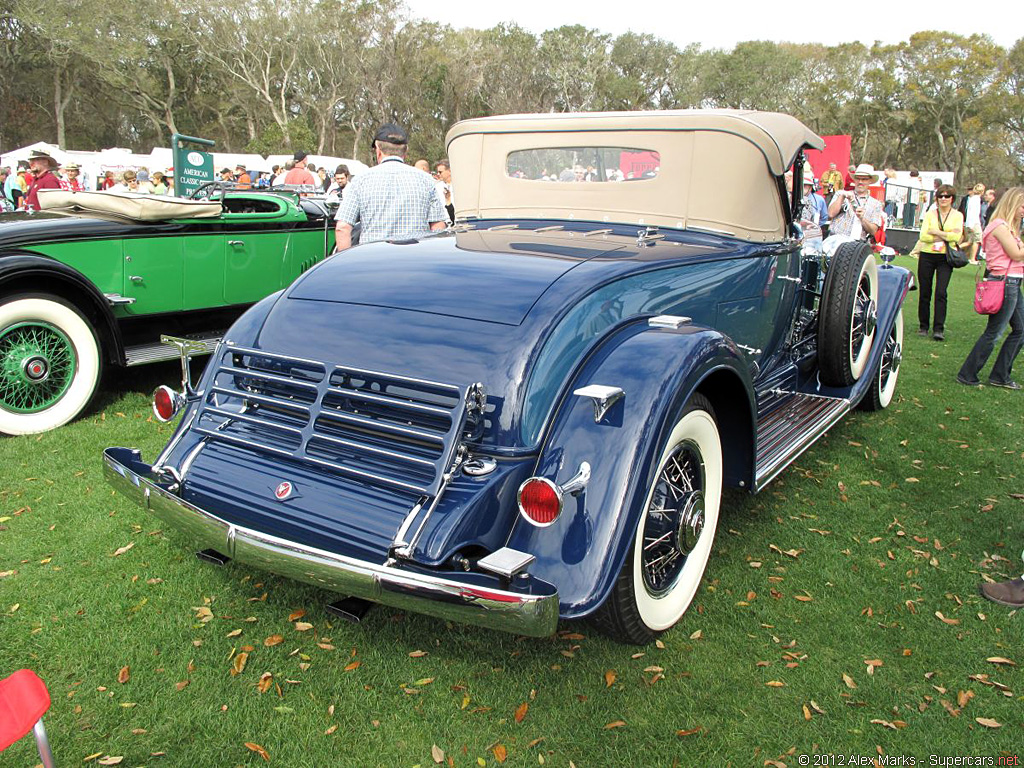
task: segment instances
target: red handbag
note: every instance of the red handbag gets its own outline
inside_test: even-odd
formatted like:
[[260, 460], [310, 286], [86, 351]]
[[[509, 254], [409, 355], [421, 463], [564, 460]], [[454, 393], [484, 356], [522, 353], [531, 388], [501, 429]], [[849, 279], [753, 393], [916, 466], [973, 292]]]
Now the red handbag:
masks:
[[976, 282], [976, 288], [974, 304], [975, 311], [983, 315], [992, 315], [998, 313], [1003, 304], [1005, 292], [1005, 280], [1003, 276], [990, 276]]

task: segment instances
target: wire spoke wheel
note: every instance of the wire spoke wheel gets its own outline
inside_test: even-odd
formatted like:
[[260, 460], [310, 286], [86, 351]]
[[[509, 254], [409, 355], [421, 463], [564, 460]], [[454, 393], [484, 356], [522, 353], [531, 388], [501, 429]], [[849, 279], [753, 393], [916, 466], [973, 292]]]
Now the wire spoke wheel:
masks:
[[14, 435], [44, 432], [62, 425], [77, 416], [88, 404], [96, 390], [101, 367], [100, 346], [94, 329], [78, 310], [58, 297], [45, 294], [13, 296], [0, 304], [0, 433]]
[[898, 313], [894, 322], [885, 339], [877, 374], [871, 386], [859, 404], [860, 409], [872, 411], [884, 409], [890, 404], [895, 394], [903, 352], [902, 348], [904, 331], [902, 308]]
[[22, 322], [0, 331], [0, 406], [16, 413], [34, 413], [52, 406], [66, 393], [72, 382], [77, 366], [77, 359], [72, 343], [62, 331], [49, 323], [37, 322]]
[[650, 594], [657, 596], [663, 595], [676, 583], [688, 556], [695, 546], [704, 525], [704, 466], [698, 447], [691, 441], [684, 441], [675, 447], [660, 472], [645, 516], [641, 559], [644, 584]]

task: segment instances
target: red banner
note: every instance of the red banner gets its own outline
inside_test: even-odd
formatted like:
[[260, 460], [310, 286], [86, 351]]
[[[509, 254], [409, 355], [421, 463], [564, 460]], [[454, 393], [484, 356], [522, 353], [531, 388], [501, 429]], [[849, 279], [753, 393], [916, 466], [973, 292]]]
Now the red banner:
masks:
[[834, 135], [832, 136], [823, 136], [826, 145], [823, 150], [806, 150], [805, 153], [811, 165], [815, 178], [820, 178], [822, 174], [829, 169], [830, 163], [835, 163], [837, 170], [846, 178], [851, 159], [851, 135]]

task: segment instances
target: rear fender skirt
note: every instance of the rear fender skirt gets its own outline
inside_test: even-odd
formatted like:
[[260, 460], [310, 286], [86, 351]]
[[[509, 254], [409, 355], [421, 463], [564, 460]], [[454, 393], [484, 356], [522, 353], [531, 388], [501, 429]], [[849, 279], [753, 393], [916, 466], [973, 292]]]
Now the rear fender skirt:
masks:
[[31, 252], [18, 250], [0, 252], [0, 296], [23, 291], [55, 293], [76, 305], [94, 325], [103, 345], [108, 363], [124, 365], [124, 347], [117, 324], [108, 301], [90, 280], [79, 271], [57, 260]]
[[[654, 471], [654, 456], [684, 406], [698, 389], [718, 400], [718, 418], [726, 465], [730, 467], [734, 483], [748, 486], [752, 477], [755, 402], [747, 359], [725, 336], [707, 327], [649, 328], [646, 323], [626, 325], [607, 339], [578, 372], [556, 414], [540, 457], [536, 474], [562, 485], [576, 474], [584, 460], [591, 465], [591, 479], [582, 494], [565, 496], [565, 508], [554, 524], [540, 529], [518, 517], [506, 546], [537, 556], [529, 572], [559, 586], [561, 616], [569, 618], [584, 616], [597, 608], [607, 596], [629, 549], [639, 510]], [[592, 398], [571, 395], [574, 390], [592, 384], [620, 387], [625, 393], [597, 423]]]

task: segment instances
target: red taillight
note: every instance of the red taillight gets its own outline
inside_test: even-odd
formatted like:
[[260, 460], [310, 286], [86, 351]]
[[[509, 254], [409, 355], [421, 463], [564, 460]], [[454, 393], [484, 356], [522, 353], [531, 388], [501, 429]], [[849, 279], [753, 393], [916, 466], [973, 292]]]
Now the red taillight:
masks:
[[562, 509], [562, 493], [558, 487], [545, 478], [534, 477], [527, 480], [520, 486], [518, 497], [520, 513], [530, 522], [539, 526], [546, 526], [555, 522]]
[[178, 399], [175, 392], [165, 385], [162, 385], [155, 390], [153, 397], [153, 411], [158, 420], [162, 422], [170, 421], [175, 415], [177, 411]]

